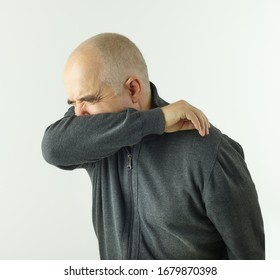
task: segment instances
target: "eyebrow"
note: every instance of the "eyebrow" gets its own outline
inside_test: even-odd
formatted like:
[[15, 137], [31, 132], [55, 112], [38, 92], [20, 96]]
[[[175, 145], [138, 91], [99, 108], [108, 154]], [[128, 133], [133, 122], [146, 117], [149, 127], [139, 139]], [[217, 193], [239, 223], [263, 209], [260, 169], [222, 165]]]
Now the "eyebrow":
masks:
[[67, 104], [70, 105], [74, 104], [75, 102], [71, 100], [67, 99]]
[[[99, 96], [91, 95], [86, 95], [86, 96], [79, 98], [78, 101], [81, 102], [85, 101], [88, 102], [93, 102], [97, 101], [95, 102], [99, 101], [100, 97]], [[70, 105], [72, 105], [76, 103], [76, 101], [73, 101], [68, 99], [67, 102]]]

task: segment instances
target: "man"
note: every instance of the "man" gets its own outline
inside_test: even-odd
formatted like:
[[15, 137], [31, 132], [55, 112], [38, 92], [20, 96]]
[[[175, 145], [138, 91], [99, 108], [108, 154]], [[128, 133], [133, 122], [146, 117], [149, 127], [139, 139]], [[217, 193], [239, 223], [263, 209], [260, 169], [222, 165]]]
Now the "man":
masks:
[[42, 144], [43, 155], [47, 162], [67, 170], [82, 168], [87, 170], [93, 186], [93, 222], [99, 245], [101, 259], [264, 259], [264, 240], [263, 223], [255, 187], [245, 163], [241, 146], [212, 126], [209, 133], [209, 122], [203, 113], [183, 100], [169, 105], [159, 97], [155, 86], [149, 82], [146, 64], [139, 50], [128, 38], [117, 34], [105, 33], [90, 38], [75, 49], [67, 62], [64, 73], [64, 81], [68, 97], [68, 103], [73, 105], [62, 119], [49, 126], [45, 133]]

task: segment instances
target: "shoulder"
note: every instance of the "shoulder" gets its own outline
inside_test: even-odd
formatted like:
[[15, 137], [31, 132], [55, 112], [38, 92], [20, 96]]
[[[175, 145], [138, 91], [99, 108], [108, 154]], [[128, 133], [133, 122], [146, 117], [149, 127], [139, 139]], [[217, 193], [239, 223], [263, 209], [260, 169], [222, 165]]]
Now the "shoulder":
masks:
[[209, 135], [202, 137], [199, 134], [196, 130], [180, 132], [173, 138], [190, 148], [188, 150], [197, 155], [203, 155], [203, 159], [216, 157], [220, 152], [226, 151], [229, 153], [237, 153], [244, 157], [243, 150], [240, 144], [225, 134], [222, 133], [219, 129], [212, 125], [209, 132]]
[[191, 159], [210, 160], [216, 156], [225, 135], [221, 133], [221, 131], [212, 125], [209, 132], [209, 135], [203, 137], [199, 135], [198, 131], [196, 130], [182, 131], [174, 133], [168, 134], [164, 134], [164, 140], [173, 145], [179, 150], [181, 150], [181, 155], [186, 155], [189, 157], [193, 157]]
[[244, 160], [244, 156], [242, 148], [239, 143], [223, 133], [217, 128], [212, 125], [210, 129], [209, 135], [202, 137], [199, 134], [196, 130], [179, 132], [177, 133], [165, 135], [170, 151], [174, 152], [183, 164], [186, 167], [194, 173], [205, 178], [209, 176], [217, 160], [223, 158], [226, 165], [228, 161], [232, 161], [236, 162], [236, 159], [241, 162]]

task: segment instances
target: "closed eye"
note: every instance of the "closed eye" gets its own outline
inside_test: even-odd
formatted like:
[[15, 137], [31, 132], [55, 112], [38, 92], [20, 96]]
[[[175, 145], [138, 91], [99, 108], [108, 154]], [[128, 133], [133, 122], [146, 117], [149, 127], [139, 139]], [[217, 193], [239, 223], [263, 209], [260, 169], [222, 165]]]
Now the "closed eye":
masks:
[[[95, 103], [101, 100], [101, 96], [99, 94], [97, 95], [87, 95], [78, 99], [78, 101], [79, 103], [84, 102]], [[68, 99], [67, 102], [70, 105], [75, 105], [76, 102]]]
[[84, 97], [83, 97], [78, 100], [81, 102], [88, 102], [92, 103], [100, 101], [101, 98], [98, 96], [89, 95]]
[[75, 104], [75, 101], [74, 101], [68, 99], [67, 101], [68, 105], [72, 105]]

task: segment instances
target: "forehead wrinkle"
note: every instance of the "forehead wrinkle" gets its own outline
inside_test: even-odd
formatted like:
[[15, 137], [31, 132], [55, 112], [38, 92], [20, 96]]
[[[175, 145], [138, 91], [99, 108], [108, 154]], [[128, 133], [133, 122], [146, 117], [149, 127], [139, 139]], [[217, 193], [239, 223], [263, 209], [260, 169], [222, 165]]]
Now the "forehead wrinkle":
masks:
[[96, 98], [97, 99], [100, 97], [102, 89], [102, 87], [98, 86], [97, 85], [94, 89], [92, 86], [84, 84], [84, 86], [78, 87], [75, 92], [75, 90], [72, 90], [72, 96], [71, 100], [69, 97], [68, 102], [68, 104], [72, 104], [76, 102], [77, 101], [81, 102], [83, 101], [87, 101], [87, 99], [92, 99]]

